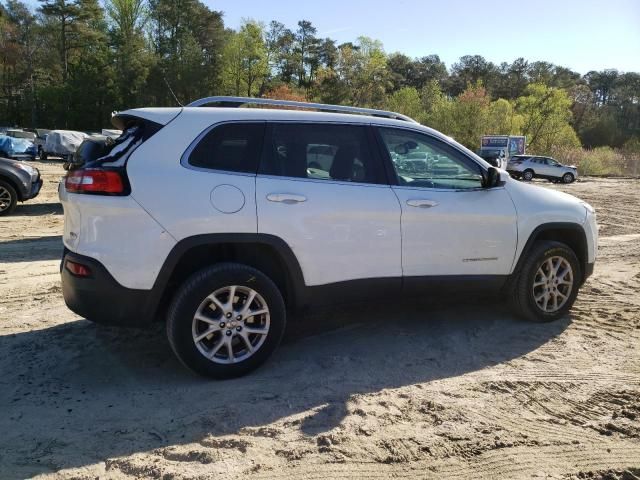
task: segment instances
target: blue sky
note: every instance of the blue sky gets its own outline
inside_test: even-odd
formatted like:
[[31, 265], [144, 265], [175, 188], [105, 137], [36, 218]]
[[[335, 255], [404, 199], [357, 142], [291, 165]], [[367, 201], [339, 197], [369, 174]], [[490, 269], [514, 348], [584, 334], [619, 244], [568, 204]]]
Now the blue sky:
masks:
[[381, 40], [387, 52], [401, 51], [411, 56], [438, 54], [449, 66], [461, 56], [467, 54], [479, 54], [494, 62], [511, 61], [521, 56], [530, 61], [544, 60], [568, 67], [583, 74], [591, 70], [614, 68], [623, 71], [640, 71], [640, 0], [530, 0], [523, 2], [504, 0], [465, 1], [461, 0], [294, 0], [201, 0], [212, 8], [224, 12], [225, 25], [236, 29], [245, 17], [268, 23], [273, 18], [293, 29], [299, 19], [308, 19], [317, 27], [319, 35], [334, 38], [340, 43], [355, 40], [360, 34]]

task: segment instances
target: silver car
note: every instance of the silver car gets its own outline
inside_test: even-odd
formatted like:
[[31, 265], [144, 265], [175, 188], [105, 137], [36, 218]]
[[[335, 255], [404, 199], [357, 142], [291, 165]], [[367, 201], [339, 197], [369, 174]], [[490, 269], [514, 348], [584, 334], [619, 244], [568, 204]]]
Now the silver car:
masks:
[[577, 167], [564, 165], [550, 157], [523, 155], [518, 155], [510, 158], [507, 169], [511, 176], [516, 178], [520, 178], [526, 181], [530, 181], [534, 178], [543, 178], [553, 182], [573, 183], [578, 176]]

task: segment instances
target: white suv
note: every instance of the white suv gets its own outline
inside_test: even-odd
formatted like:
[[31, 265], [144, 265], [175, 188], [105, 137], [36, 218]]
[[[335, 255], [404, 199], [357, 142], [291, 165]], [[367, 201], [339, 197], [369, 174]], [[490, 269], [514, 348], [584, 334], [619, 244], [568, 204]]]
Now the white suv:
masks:
[[[218, 378], [238, 376], [260, 365], [276, 348], [284, 332], [287, 312], [322, 302], [336, 302], [365, 297], [371, 299], [449, 291], [464, 295], [475, 290], [506, 293], [519, 313], [532, 320], [551, 321], [567, 313], [585, 279], [592, 273], [596, 255], [597, 232], [593, 208], [570, 195], [515, 181], [451, 139], [396, 113], [347, 107], [231, 97], [211, 97], [182, 108], [144, 108], [115, 113], [112, 123], [124, 131], [108, 155], [69, 174], [58, 190], [65, 212], [62, 282], [65, 301], [73, 311], [95, 322], [134, 326], [166, 318], [168, 338], [181, 362], [198, 373]], [[272, 108], [230, 108], [265, 103]], [[285, 110], [281, 107], [304, 107], [315, 111]]]

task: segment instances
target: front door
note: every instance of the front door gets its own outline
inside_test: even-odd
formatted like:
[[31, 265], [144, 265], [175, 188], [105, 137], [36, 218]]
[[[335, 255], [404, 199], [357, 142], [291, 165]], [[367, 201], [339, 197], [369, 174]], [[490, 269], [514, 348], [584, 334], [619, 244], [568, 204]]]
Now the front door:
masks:
[[[517, 239], [516, 211], [509, 195], [502, 186], [486, 189], [482, 187], [482, 171], [480, 165], [460, 150], [431, 135], [406, 129], [379, 127], [378, 131], [397, 177], [397, 185], [392, 187], [399, 200], [402, 211], [402, 268], [404, 277], [432, 276], [501, 275], [509, 274], [513, 262]], [[419, 154], [424, 160], [424, 165], [418, 169], [407, 160]]]

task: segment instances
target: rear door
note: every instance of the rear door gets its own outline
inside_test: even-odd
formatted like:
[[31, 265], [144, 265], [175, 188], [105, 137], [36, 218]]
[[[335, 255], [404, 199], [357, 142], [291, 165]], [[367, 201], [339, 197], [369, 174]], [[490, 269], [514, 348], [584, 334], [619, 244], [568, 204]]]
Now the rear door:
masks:
[[273, 123], [268, 126], [263, 159], [256, 181], [256, 201], [258, 217], [258, 232], [278, 236], [290, 246], [300, 263], [306, 285], [315, 286], [350, 280], [380, 278], [401, 278], [400, 206], [396, 197], [387, 182], [369, 126], [348, 124], [287, 123]]

